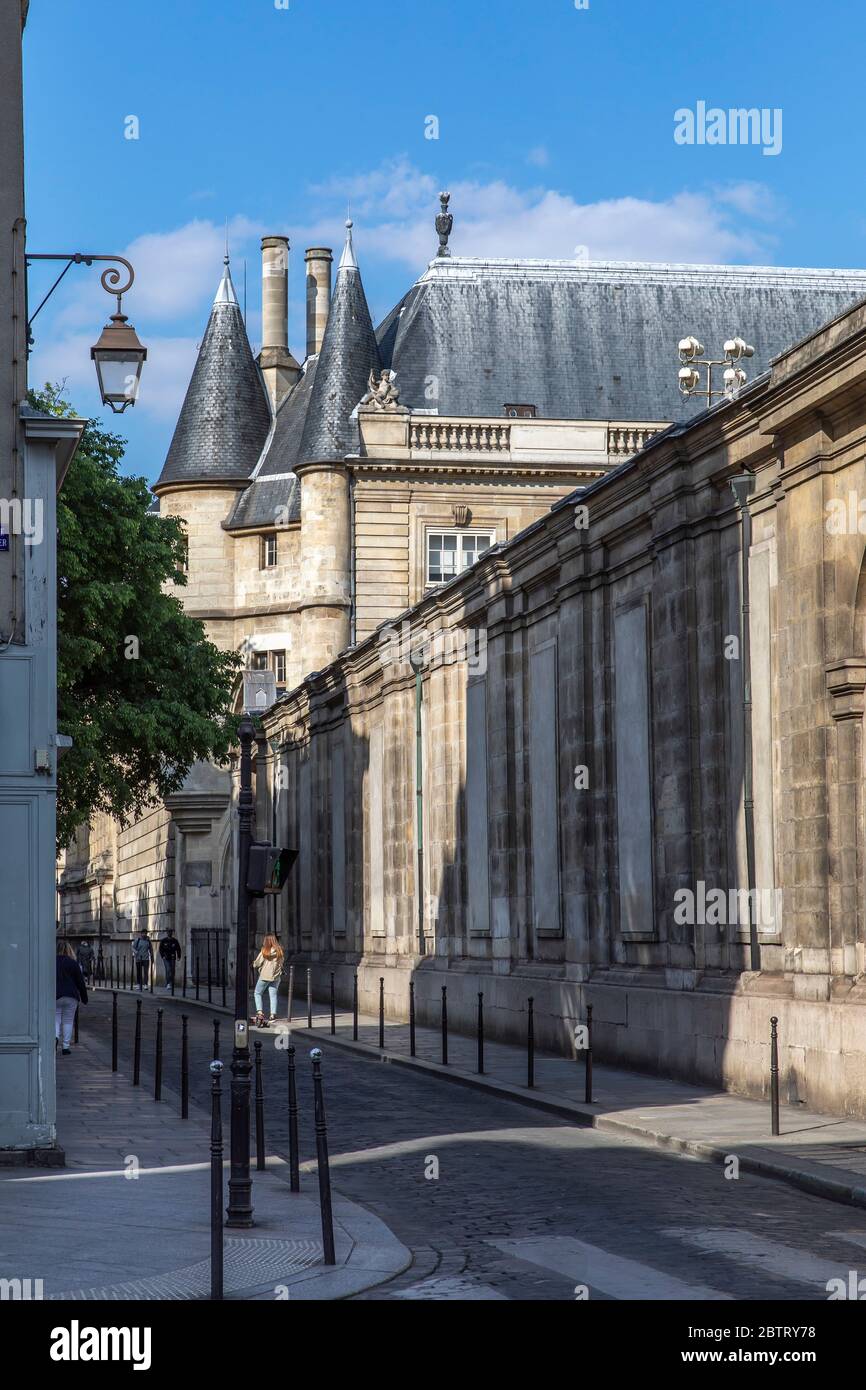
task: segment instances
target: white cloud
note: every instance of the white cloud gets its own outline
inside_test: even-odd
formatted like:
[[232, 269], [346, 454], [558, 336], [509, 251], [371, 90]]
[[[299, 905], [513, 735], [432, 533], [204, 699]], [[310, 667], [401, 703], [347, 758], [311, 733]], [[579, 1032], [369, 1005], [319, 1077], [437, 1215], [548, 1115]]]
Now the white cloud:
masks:
[[[764, 185], [742, 183], [700, 192], [682, 191], [659, 201], [626, 196], [583, 204], [566, 194], [540, 187], [523, 190], [499, 180], [490, 182], [468, 181], [451, 184], [451, 209], [455, 220], [450, 245], [455, 254], [498, 257], [573, 258], [576, 246], [587, 246], [590, 259], [704, 262], [772, 260], [775, 243], [767, 225], [779, 214], [771, 193]], [[433, 222], [438, 209], [438, 182], [401, 157], [365, 173], [319, 185], [311, 191], [324, 202], [349, 201], [356, 228], [356, 243], [361, 255], [411, 266], [416, 271], [431, 259], [437, 245]], [[297, 231], [304, 245], [320, 240], [339, 247], [343, 235], [335, 212]]]
[[[135, 281], [124, 302], [124, 310], [134, 322], [171, 322], [198, 308], [215, 292], [222, 269], [226, 233], [225, 226], [203, 219], [196, 219], [169, 232], [145, 233], [134, 240], [121, 253], [135, 268]], [[71, 331], [86, 325], [91, 329], [111, 312], [111, 303], [100, 283], [100, 275], [107, 267], [96, 261], [91, 269], [78, 268], [69, 273], [84, 277], [75, 284], [74, 292], [70, 295], [68, 281], [64, 282], [68, 293], [53, 316], [54, 331]], [[234, 216], [227, 225], [235, 275], [241, 251], [265, 230], [245, 216]]]

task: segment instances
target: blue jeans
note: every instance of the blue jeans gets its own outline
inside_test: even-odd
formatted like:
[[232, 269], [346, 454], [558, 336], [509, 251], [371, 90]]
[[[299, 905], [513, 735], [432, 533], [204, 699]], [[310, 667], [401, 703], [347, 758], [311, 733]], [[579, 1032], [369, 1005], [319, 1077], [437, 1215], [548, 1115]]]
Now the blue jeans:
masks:
[[263, 1000], [265, 991], [269, 990], [271, 1009], [271, 1015], [276, 1015], [277, 1011], [277, 998], [278, 988], [276, 982], [269, 982], [259, 977], [255, 989], [255, 1000], [257, 1013], [264, 1013]]

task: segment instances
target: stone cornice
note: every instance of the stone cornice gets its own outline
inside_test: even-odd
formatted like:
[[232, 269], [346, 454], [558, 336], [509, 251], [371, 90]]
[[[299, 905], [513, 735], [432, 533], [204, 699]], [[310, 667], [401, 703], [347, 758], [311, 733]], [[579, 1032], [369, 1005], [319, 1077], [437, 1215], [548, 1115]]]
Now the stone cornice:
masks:
[[186, 834], [205, 834], [210, 832], [214, 820], [222, 816], [229, 804], [230, 794], [228, 790], [223, 792], [213, 791], [202, 792], [182, 791], [165, 796], [164, 802], [179, 830]]
[[832, 718], [837, 722], [848, 720], [862, 720], [864, 712], [864, 692], [866, 692], [866, 657], [851, 657], [829, 664], [825, 669], [826, 687], [831, 700], [830, 711]]

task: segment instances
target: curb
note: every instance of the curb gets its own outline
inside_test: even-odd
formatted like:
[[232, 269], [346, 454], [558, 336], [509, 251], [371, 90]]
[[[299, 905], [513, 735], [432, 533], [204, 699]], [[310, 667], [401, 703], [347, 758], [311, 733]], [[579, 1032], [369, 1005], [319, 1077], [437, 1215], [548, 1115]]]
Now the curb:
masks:
[[[332, 1035], [323, 1026], [321, 1030], [296, 1026], [293, 1019], [292, 1032], [318, 1044], [330, 1045], [370, 1061], [388, 1064], [424, 1073], [559, 1117], [579, 1126], [628, 1135], [651, 1143], [661, 1149], [684, 1154], [721, 1165], [736, 1155], [743, 1171], [784, 1183], [801, 1191], [846, 1205], [866, 1209], [866, 1180], [852, 1181], [827, 1176], [817, 1164], [778, 1157], [771, 1149], [756, 1145], [749, 1152], [739, 1153], [733, 1145], [726, 1147], [698, 1140], [685, 1139], [629, 1121], [598, 1113], [584, 1104], [541, 1094], [484, 1076], [453, 1071], [450, 1067], [401, 1054], [383, 1052], [368, 1044]], [[181, 1003], [232, 1015], [230, 1008], [186, 998]]]
[[579, 1126], [628, 1135], [653, 1143], [658, 1148], [685, 1154], [722, 1165], [735, 1155], [743, 1171], [778, 1181], [813, 1195], [854, 1207], [866, 1208], [866, 1184], [828, 1177], [816, 1164], [779, 1158], [769, 1149], [757, 1146], [745, 1153], [738, 1152], [735, 1146], [724, 1147], [703, 1141], [680, 1138], [633, 1122], [599, 1114], [584, 1104], [533, 1093], [506, 1082], [452, 1070], [437, 1063], [398, 1054], [383, 1053], [367, 1044], [337, 1037], [327, 1032], [303, 1028], [292, 1030], [310, 1039], [339, 1048], [366, 1059], [428, 1073], [444, 1080], [494, 1095], [567, 1120]]

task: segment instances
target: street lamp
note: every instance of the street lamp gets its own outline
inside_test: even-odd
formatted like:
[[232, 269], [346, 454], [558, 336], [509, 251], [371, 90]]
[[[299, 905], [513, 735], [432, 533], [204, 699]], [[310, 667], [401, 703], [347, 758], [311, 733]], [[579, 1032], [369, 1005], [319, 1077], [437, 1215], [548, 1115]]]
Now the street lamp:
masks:
[[[63, 260], [67, 264], [27, 322], [28, 352], [33, 343], [32, 323], [73, 263], [90, 265], [95, 261], [115, 262], [99, 277], [102, 287], [117, 298], [117, 310], [105, 326], [97, 342], [91, 349], [91, 358], [95, 363], [102, 402], [116, 413], [121, 413], [137, 400], [142, 367], [148, 351], [141, 343], [134, 329], [122, 311], [122, 296], [130, 289], [134, 279], [134, 269], [124, 257], [77, 253], [66, 254], [26, 253], [27, 265], [36, 260]], [[121, 284], [123, 277], [117, 264], [125, 266], [129, 277]]]
[[114, 413], [121, 413], [137, 399], [142, 367], [148, 352], [140, 342], [134, 328], [120, 311], [121, 296], [118, 294], [118, 312], [111, 316], [96, 344], [91, 349], [91, 358], [95, 361], [102, 402], [109, 405]]

